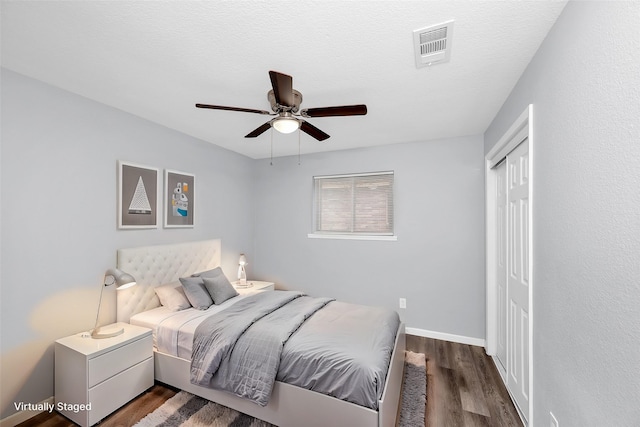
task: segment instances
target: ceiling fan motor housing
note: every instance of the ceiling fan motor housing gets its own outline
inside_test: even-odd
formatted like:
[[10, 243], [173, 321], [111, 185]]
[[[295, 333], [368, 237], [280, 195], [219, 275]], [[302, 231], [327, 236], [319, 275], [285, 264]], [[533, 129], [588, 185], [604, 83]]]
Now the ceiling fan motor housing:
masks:
[[267, 96], [273, 112], [278, 113], [284, 111], [289, 111], [293, 113], [297, 113], [302, 102], [303, 97], [301, 93], [296, 90], [292, 90], [294, 99], [293, 106], [279, 105], [276, 101], [274, 91], [270, 90]]

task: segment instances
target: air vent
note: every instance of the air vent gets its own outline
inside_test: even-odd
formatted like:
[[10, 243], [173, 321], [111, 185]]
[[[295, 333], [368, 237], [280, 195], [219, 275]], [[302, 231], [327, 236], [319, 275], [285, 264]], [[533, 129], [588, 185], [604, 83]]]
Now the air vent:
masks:
[[443, 23], [414, 31], [414, 43], [416, 59], [416, 66], [420, 68], [440, 63], [447, 62], [450, 58], [451, 45], [453, 30], [453, 20]]

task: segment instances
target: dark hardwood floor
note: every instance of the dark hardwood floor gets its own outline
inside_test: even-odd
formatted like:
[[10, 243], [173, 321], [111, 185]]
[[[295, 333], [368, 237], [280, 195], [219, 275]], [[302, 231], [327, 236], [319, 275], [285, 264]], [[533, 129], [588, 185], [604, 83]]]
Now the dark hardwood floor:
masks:
[[455, 427], [459, 426], [470, 427], [506, 427], [523, 425], [494, 364], [482, 347], [473, 346], [426, 338], [407, 335], [407, 349], [416, 352], [425, 353], [427, 360], [427, 397], [425, 427]]
[[[133, 425], [160, 406], [167, 400], [176, 394], [178, 390], [166, 386], [166, 385], [157, 383], [157, 384], [103, 420], [97, 426], [104, 427], [129, 427]], [[55, 411], [51, 414], [45, 412], [17, 425], [20, 427], [69, 427], [77, 425]]]
[[[407, 335], [407, 350], [423, 353], [427, 356], [427, 395], [425, 427], [466, 427], [485, 426], [495, 427], [522, 426], [520, 419], [492, 361], [485, 353], [483, 348], [426, 338]], [[156, 385], [116, 412], [102, 421], [99, 427], [130, 427], [175, 394], [177, 390], [160, 384]], [[42, 426], [47, 427], [67, 427], [76, 425], [56, 412], [40, 414], [18, 425], [22, 427]]]

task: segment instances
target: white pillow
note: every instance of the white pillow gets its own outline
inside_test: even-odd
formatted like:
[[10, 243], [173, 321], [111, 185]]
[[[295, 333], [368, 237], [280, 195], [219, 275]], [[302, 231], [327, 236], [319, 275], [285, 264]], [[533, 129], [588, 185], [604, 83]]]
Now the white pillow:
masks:
[[172, 311], [179, 311], [191, 307], [191, 305], [185, 294], [184, 290], [179, 282], [175, 282], [168, 284], [159, 286], [154, 288], [155, 292], [159, 299], [161, 304]]

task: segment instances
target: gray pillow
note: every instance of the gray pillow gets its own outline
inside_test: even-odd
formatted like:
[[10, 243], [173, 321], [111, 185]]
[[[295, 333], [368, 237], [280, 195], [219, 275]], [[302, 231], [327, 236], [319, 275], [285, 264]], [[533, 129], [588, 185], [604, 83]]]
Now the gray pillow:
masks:
[[192, 277], [205, 277], [214, 278], [224, 274], [220, 266], [215, 268], [210, 270], [203, 271], [198, 273], [192, 274]]
[[199, 310], [205, 310], [211, 306], [213, 302], [209, 294], [204, 287], [202, 278], [198, 277], [188, 277], [179, 279], [185, 292], [187, 298], [193, 307]]
[[176, 282], [153, 288], [158, 297], [162, 305], [173, 311], [178, 311], [192, 307], [186, 296], [184, 289], [180, 284], [180, 282]]
[[209, 293], [213, 300], [214, 304], [218, 305], [238, 295], [238, 293], [228, 280], [224, 274], [221, 274], [215, 277], [202, 277], [205, 287]]

